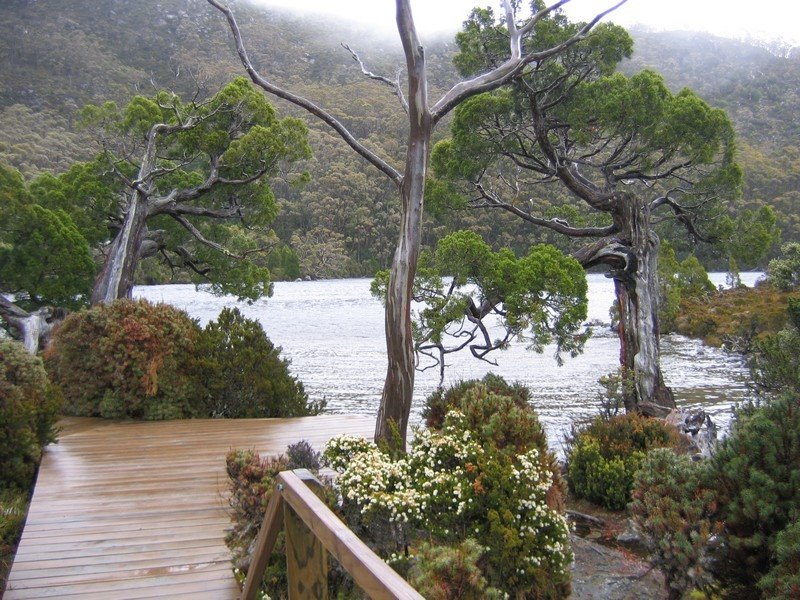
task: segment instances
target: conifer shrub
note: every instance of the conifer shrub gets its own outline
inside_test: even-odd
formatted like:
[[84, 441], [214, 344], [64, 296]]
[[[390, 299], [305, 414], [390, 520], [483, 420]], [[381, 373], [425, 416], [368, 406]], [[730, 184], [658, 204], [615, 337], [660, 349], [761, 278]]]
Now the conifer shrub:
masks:
[[748, 360], [752, 379], [759, 394], [768, 396], [778, 394], [784, 391], [792, 391], [800, 394], [800, 330], [794, 322], [797, 318], [795, 313], [800, 307], [800, 300], [790, 299], [788, 311], [790, 318], [791, 324], [778, 332], [767, 336], [755, 342]]
[[800, 597], [800, 519], [790, 525], [776, 536], [774, 565], [768, 573], [757, 583], [765, 597], [777, 600], [795, 600]]
[[60, 397], [50, 384], [41, 359], [28, 353], [18, 341], [0, 340], [0, 489], [13, 488], [26, 491], [31, 484], [45, 446], [56, 439], [55, 425], [60, 409]]
[[166, 304], [152, 304], [144, 300], [118, 300], [69, 315], [54, 333], [51, 345], [45, 354], [46, 365], [52, 380], [61, 390], [65, 399], [65, 413], [74, 415], [122, 418], [164, 419], [200, 416], [203, 410], [195, 381], [196, 364], [194, 348], [199, 336], [199, 327], [185, 313]]
[[516, 405], [523, 406], [528, 406], [530, 402], [530, 390], [520, 383], [509, 384], [500, 376], [490, 373], [481, 380], [469, 380], [460, 382], [448, 388], [439, 388], [426, 398], [422, 414], [427, 426], [437, 429], [441, 428], [446, 414], [452, 409], [461, 406], [464, 395], [478, 387], [482, 387], [486, 392], [511, 398]]
[[707, 462], [696, 462], [686, 455], [679, 455], [667, 448], [657, 448], [647, 454], [635, 476], [630, 509], [634, 520], [644, 534], [654, 565], [659, 566], [664, 574], [669, 598], [678, 600], [694, 589], [709, 589], [713, 582], [713, 576], [710, 571], [710, 550], [712, 536], [720, 533], [720, 526], [712, 519], [717, 507], [717, 493], [709, 476]]
[[199, 359], [198, 377], [205, 396], [205, 411], [209, 416], [235, 418], [272, 417], [292, 417], [318, 414], [323, 409], [322, 405], [310, 403], [302, 385], [289, 371], [289, 362], [280, 356], [280, 347], [275, 347], [266, 335], [260, 323], [256, 320], [245, 318], [237, 308], [224, 308], [216, 320], [209, 323], [199, 336], [196, 349]]
[[683, 442], [677, 429], [658, 419], [653, 419], [634, 413], [610, 417], [598, 416], [585, 427], [577, 431], [567, 451], [567, 478], [570, 490], [577, 498], [583, 498], [612, 510], [623, 510], [631, 499], [631, 491], [634, 475], [649, 450], [660, 447], [681, 448]]
[[730, 433], [712, 458], [712, 477], [718, 493], [719, 510], [714, 517], [724, 524], [723, 542], [717, 551], [713, 565], [715, 574], [726, 590], [726, 598], [750, 598], [758, 596], [757, 583], [774, 568], [779, 534], [800, 518], [800, 397], [795, 393], [787, 393], [769, 401], [759, 408], [739, 413]]
[[483, 548], [474, 539], [469, 538], [453, 546], [442, 546], [426, 543], [422, 544], [409, 574], [409, 583], [428, 600], [487, 600], [498, 599], [502, 597], [498, 590], [489, 586], [478, 564], [483, 554]]

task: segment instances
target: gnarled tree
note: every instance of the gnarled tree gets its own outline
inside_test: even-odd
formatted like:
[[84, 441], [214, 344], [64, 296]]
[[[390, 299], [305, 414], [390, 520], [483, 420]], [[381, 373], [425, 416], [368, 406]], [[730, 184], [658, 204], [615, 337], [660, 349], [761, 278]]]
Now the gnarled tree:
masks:
[[[547, 344], [555, 343], [555, 361], [562, 363], [562, 351], [577, 356], [589, 334], [580, 331], [587, 315], [587, 282], [580, 263], [548, 244], [533, 245], [526, 256], [517, 257], [508, 247], [496, 252], [474, 231], [458, 231], [441, 239], [433, 252], [423, 251], [414, 287], [414, 300], [421, 304], [415, 315], [413, 331], [416, 350], [421, 359], [418, 369], [422, 371], [438, 366], [441, 384], [444, 379], [447, 355], [467, 350], [476, 358], [496, 365], [490, 356], [496, 350], [507, 348], [511, 341], [524, 341], [530, 350], [542, 352]], [[389, 276], [388, 271], [380, 271], [370, 287], [374, 296], [384, 300]]]
[[142, 258], [160, 254], [170, 267], [188, 270], [198, 281], [210, 281], [214, 290], [236, 294], [241, 298], [256, 298], [271, 293], [269, 268], [251, 259], [270, 250], [276, 241], [267, 227], [278, 212], [274, 197], [266, 179], [277, 174], [281, 166], [310, 156], [305, 124], [294, 118], [278, 119], [272, 106], [245, 78], [237, 78], [207, 101], [182, 103], [176, 95], [160, 91], [154, 98], [136, 97], [120, 112], [112, 103], [84, 110], [88, 121], [101, 124], [110, 135], [99, 163], [119, 203], [110, 205], [111, 241], [104, 250], [105, 260], [92, 290], [91, 303], [107, 303], [130, 295], [137, 266]]
[[503, 0], [506, 56], [480, 73], [455, 85], [436, 102], [429, 102], [425, 52], [416, 30], [409, 0], [396, 0], [396, 23], [405, 56], [407, 85], [404, 93], [399, 80], [374, 75], [363, 68], [365, 74], [393, 88], [408, 116], [409, 131], [404, 165], [400, 168], [394, 167], [356, 138], [332, 114], [311, 101], [273, 83], [254, 66], [247, 53], [241, 32], [230, 8], [219, 0], [207, 1], [224, 14], [232, 31], [240, 59], [253, 82], [267, 92], [301, 107], [336, 131], [354, 151], [374, 166], [397, 186], [401, 204], [400, 234], [392, 263], [387, 289], [385, 321], [388, 367], [378, 415], [375, 436], [377, 440], [392, 440], [392, 427], [397, 428], [404, 446], [414, 386], [415, 358], [411, 319], [412, 290], [420, 252], [423, 199], [428, 170], [432, 133], [441, 120], [457, 106], [471, 97], [503, 86], [534, 65], [563, 52], [586, 37], [597, 23], [610, 9], [575, 31], [572, 35], [553, 44], [537, 44], [530, 41], [537, 36], [536, 26], [555, 10], [570, 1], [561, 0], [546, 8], [534, 1], [531, 5], [534, 10], [523, 18], [516, 13], [520, 3]]
[[[448, 181], [475, 207], [506, 211], [531, 224], [587, 243], [572, 255], [586, 268], [604, 264], [614, 280], [619, 312], [620, 364], [635, 385], [625, 400], [626, 410], [665, 415], [675, 402], [661, 375], [659, 349], [657, 260], [660, 241], [653, 228], [660, 220], [671, 220], [685, 228], [695, 240], [712, 240], [729, 221], [722, 217], [726, 203], [740, 191], [741, 172], [734, 160], [734, 132], [725, 112], [710, 107], [688, 89], [672, 95], [659, 75], [648, 70], [628, 78], [613, 71], [617, 62], [631, 53], [632, 41], [625, 31], [613, 25], [600, 25], [591, 38], [529, 65], [508, 87], [468, 99], [456, 109], [451, 138], [434, 149], [433, 164], [436, 175]], [[509, 34], [487, 11], [475, 11], [458, 39], [461, 52], [455, 61], [464, 76], [506, 59], [503, 42]], [[564, 193], [581, 211], [602, 216], [596, 227], [575, 226], [565, 219], [536, 213], [533, 197], [559, 198]], [[572, 38], [582, 25], [569, 23], [563, 15], [552, 13], [538, 24], [541, 40], [550, 45]]]

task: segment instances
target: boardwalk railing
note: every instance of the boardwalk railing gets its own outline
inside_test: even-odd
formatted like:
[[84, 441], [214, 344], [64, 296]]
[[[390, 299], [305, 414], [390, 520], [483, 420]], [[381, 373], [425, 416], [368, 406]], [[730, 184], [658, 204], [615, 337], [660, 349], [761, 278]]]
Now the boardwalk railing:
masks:
[[287, 574], [289, 598], [327, 598], [328, 553], [333, 555], [359, 586], [373, 599], [422, 600], [422, 596], [374, 553], [319, 499], [312, 489], [322, 487], [319, 482], [307, 469], [280, 472], [259, 533], [242, 595], [243, 600], [255, 599], [279, 532], [285, 527], [286, 537]]

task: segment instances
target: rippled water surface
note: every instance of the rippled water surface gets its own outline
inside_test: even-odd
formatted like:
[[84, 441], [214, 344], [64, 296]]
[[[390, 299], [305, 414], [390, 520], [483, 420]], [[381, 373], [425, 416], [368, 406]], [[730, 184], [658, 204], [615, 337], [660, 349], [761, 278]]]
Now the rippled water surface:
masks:
[[[230, 297], [218, 297], [189, 285], [173, 285], [136, 287], [135, 296], [179, 307], [204, 323], [216, 317], [224, 306], [237, 305], [246, 316], [260, 320], [271, 339], [291, 361], [292, 372], [301, 380], [312, 399], [326, 398], [329, 412], [376, 414], [386, 367], [382, 305], [369, 294], [369, 278], [304, 282], [276, 282], [273, 296], [250, 305], [239, 303]], [[615, 334], [602, 326], [596, 327], [582, 354], [557, 367], [551, 348], [540, 354], [527, 351], [522, 343], [495, 354], [496, 367], [467, 356], [450, 356], [444, 383], [479, 377], [490, 371], [500, 374], [508, 380], [522, 382], [532, 389], [536, 408], [555, 447], [573, 420], [595, 414], [601, 389], [597, 381], [599, 377], [617, 369], [620, 344]], [[673, 388], [679, 405], [704, 407], [721, 427], [727, 426], [730, 405], [744, 397], [747, 379], [746, 369], [739, 358], [681, 336], [672, 335], [662, 338], [662, 366], [667, 384]], [[609, 322], [608, 310], [613, 300], [613, 283], [602, 275], [590, 274], [589, 278], [589, 320]], [[424, 399], [438, 385], [438, 372], [434, 369], [417, 374], [412, 420], [417, 421]], [[758, 274], [745, 273], [741, 277], [745, 284], [752, 285]], [[715, 284], [724, 283], [725, 274], [711, 274]]]

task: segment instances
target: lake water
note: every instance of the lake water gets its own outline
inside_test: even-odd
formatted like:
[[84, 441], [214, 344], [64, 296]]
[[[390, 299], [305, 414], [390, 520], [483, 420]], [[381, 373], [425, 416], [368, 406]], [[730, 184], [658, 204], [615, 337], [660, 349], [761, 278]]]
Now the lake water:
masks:
[[[282, 347], [284, 356], [291, 360], [291, 371], [302, 381], [310, 397], [315, 400], [326, 398], [328, 413], [376, 414], [386, 369], [383, 306], [369, 294], [369, 278], [302, 282], [277, 282], [272, 296], [249, 305], [228, 297], [218, 297], [189, 285], [144, 286], [135, 288], [134, 295], [155, 302], [165, 302], [184, 310], [203, 324], [215, 318], [224, 306], [238, 306], [245, 316], [259, 320], [273, 343]], [[547, 430], [551, 445], [556, 449], [572, 421], [596, 414], [601, 387], [597, 379], [618, 367], [619, 339], [607, 327], [596, 327], [582, 354], [575, 358], [565, 357], [564, 366], [557, 366], [550, 348], [540, 355], [526, 350], [523, 344], [512, 345], [508, 350], [495, 352], [496, 367], [475, 359], [467, 353], [449, 356], [444, 384], [481, 377], [491, 370], [511, 381], [519, 381], [531, 387], [536, 409]], [[740, 358], [683, 336], [670, 335], [662, 338], [662, 367], [666, 383], [672, 387], [680, 406], [702, 406], [722, 429], [728, 425], [731, 405], [745, 396], [748, 374]], [[589, 274], [589, 320], [607, 323], [614, 295], [612, 281], [599, 274]], [[438, 369], [417, 373], [412, 422], [419, 422], [424, 398], [438, 386]], [[742, 273], [743, 284], [752, 285], [759, 273]], [[725, 273], [713, 273], [711, 278], [715, 285], [725, 284]]]

